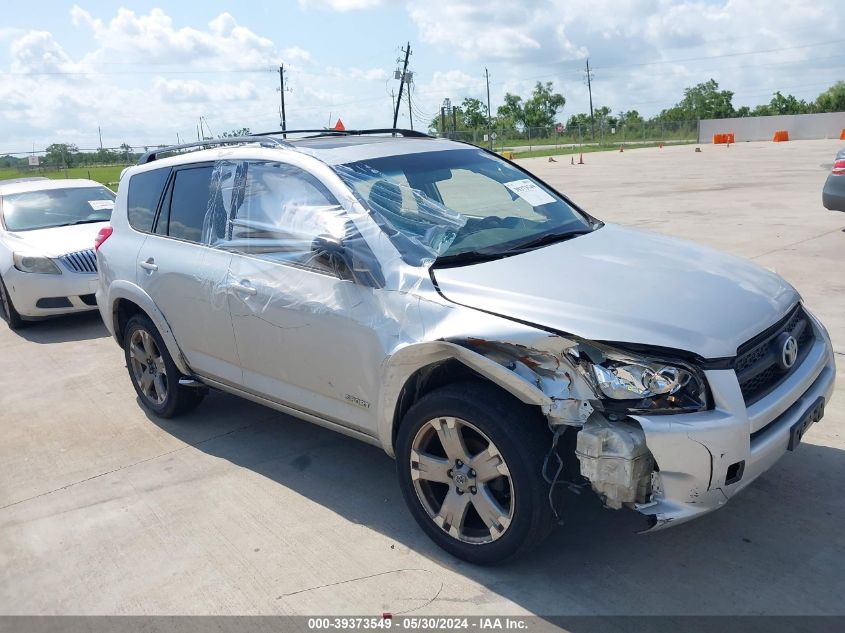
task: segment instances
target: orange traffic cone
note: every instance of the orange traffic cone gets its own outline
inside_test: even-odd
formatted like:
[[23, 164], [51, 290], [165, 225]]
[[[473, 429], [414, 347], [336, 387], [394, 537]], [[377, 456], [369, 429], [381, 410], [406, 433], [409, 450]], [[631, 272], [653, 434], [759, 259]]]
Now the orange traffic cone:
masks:
[[583, 153], [580, 154], [578, 165], [579, 164], [584, 164], [583, 157]]
[[659, 145], [659, 149], [663, 149], [664, 145], [665, 144], [661, 143]]
[[623, 146], [620, 145], [619, 151], [620, 153], [624, 151]]
[[574, 156], [572, 156], [571, 159], [571, 165], [574, 165], [575, 164], [574, 160]]

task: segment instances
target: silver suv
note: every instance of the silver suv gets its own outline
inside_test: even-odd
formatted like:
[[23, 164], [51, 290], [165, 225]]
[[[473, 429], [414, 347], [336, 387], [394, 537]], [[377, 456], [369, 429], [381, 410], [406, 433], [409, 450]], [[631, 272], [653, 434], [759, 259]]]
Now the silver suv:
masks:
[[591, 487], [609, 508], [630, 508], [644, 515], [644, 529], [660, 530], [717, 509], [797, 445], [806, 429], [821, 417], [833, 390], [835, 367], [829, 336], [786, 281], [752, 263], [679, 240], [601, 223], [518, 165], [477, 147], [397, 129], [282, 138], [281, 134], [221, 140], [212, 147], [180, 146], [149, 154], [122, 176], [111, 224], [98, 236], [99, 309], [125, 354], [129, 374], [143, 407], [166, 418], [194, 409], [209, 387], [232, 393], [379, 446], [397, 459], [399, 483], [411, 512], [427, 535], [452, 554], [476, 563], [497, 563], [539, 542], [559, 519], [565, 490]]

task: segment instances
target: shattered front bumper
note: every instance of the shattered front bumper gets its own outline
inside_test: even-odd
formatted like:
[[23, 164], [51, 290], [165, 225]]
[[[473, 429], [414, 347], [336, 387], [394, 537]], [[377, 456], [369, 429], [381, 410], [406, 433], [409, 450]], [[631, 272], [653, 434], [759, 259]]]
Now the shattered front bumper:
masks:
[[720, 507], [774, 464], [788, 450], [790, 430], [821, 397], [827, 404], [833, 391], [835, 376], [835, 363], [831, 343], [824, 329], [813, 319], [817, 335], [813, 346], [799, 367], [773, 391], [747, 408], [734, 370], [713, 370], [705, 372], [714, 398], [714, 410], [691, 414], [665, 416], [632, 416], [644, 430], [648, 447], [660, 470], [653, 475], [653, 492], [650, 503], [636, 505], [635, 509], [650, 518], [649, 532], [690, 520]]

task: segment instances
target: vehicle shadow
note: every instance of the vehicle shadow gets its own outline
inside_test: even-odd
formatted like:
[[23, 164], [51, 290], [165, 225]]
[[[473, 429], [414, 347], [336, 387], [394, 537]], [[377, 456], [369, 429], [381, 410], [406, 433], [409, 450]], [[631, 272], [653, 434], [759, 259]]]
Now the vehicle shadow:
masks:
[[14, 331], [15, 334], [30, 342], [42, 344], [49, 344], [65, 342], [92, 340], [107, 337], [109, 333], [102, 321], [98, 311], [91, 311], [26, 323], [25, 327]]
[[[841, 573], [845, 559], [845, 498], [840, 491], [845, 476], [845, 451], [805, 443], [728, 504], [726, 508], [691, 523], [649, 535], [634, 534], [643, 524], [635, 512], [605, 510], [590, 492], [566, 498], [565, 522], [547, 541], [520, 560], [493, 568], [476, 567], [453, 558], [434, 545], [421, 531], [406, 510], [396, 479], [394, 463], [380, 449], [224, 394], [212, 393], [193, 414], [176, 420], [149, 419], [162, 429], [204, 452], [250, 470], [358, 524], [374, 530], [421, 555], [482, 585], [490, 594], [505, 597], [530, 612], [544, 616], [693, 614], [845, 614], [845, 575]], [[570, 630], [595, 630], [588, 624], [575, 621], [564, 624]], [[832, 416], [819, 424], [842, 424]]]

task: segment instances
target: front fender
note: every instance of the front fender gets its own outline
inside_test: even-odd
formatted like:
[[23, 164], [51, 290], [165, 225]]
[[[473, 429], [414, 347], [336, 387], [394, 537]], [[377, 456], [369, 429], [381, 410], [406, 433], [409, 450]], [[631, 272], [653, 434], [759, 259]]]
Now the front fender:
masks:
[[395, 456], [393, 441], [394, 415], [404, 386], [414, 373], [427, 366], [450, 359], [455, 359], [501, 387], [526, 404], [536, 405], [546, 408], [554, 406], [553, 400], [540, 389], [502, 365], [458, 344], [445, 341], [432, 341], [407, 346], [398, 351], [386, 361], [382, 374], [383, 379], [379, 410], [378, 435], [381, 444], [391, 457]]
[[142, 288], [131, 282], [123, 280], [118, 280], [111, 283], [108, 290], [108, 296], [105, 303], [106, 309], [101, 311], [104, 320], [118, 343], [122, 345], [121, 336], [117, 326], [117, 306], [119, 299], [127, 300], [139, 306], [152, 321], [160, 333], [169, 353], [180, 372], [186, 375], [192, 374], [178, 345], [168, 323], [152, 299]]

